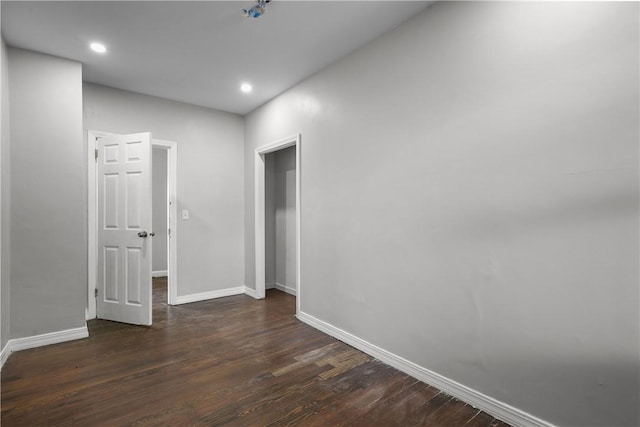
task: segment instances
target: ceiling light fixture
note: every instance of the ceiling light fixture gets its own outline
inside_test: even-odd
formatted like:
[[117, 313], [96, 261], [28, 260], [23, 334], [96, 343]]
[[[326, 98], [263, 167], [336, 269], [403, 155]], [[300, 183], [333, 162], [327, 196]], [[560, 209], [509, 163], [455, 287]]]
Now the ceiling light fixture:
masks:
[[266, 10], [266, 6], [271, 0], [256, 0], [256, 4], [248, 9], [242, 9], [244, 17], [259, 18], [264, 14]]
[[252, 90], [252, 86], [250, 83], [246, 83], [246, 82], [241, 84], [240, 89], [243, 93], [250, 93]]
[[107, 49], [106, 49], [105, 45], [102, 44], [97, 42], [92, 42], [90, 45], [90, 47], [94, 52], [99, 53], [106, 53]]

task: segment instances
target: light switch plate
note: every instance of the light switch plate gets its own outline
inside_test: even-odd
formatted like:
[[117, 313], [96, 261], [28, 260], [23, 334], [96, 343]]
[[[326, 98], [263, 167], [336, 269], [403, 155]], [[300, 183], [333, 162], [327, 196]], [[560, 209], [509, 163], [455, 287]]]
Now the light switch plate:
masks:
[[183, 210], [182, 211], [182, 218], [183, 220], [187, 220], [190, 219], [189, 210], [185, 210], [187, 209]]

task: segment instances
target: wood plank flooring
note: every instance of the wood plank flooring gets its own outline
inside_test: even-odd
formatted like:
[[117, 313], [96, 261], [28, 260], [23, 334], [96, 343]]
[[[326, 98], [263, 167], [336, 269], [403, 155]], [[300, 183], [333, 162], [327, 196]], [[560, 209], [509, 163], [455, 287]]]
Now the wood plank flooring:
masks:
[[167, 305], [166, 279], [154, 279], [154, 322], [152, 327], [140, 327], [99, 320], [89, 321], [90, 338], [14, 353], [2, 369], [1, 426], [368, 426], [433, 426], [506, 427], [504, 423], [394, 369], [298, 321], [295, 317], [295, 298], [276, 290], [268, 291], [267, 299], [260, 301], [241, 295], [172, 307]]

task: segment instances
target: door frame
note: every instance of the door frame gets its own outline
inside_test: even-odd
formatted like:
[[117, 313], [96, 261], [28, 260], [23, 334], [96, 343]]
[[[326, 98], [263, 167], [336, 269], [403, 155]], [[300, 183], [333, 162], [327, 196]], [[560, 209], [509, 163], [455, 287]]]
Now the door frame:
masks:
[[255, 275], [256, 296], [260, 299], [265, 298], [266, 293], [265, 284], [265, 172], [265, 155], [290, 147], [295, 146], [296, 150], [296, 263], [296, 314], [300, 313], [301, 302], [301, 232], [301, 134], [299, 133], [256, 148], [255, 153], [254, 169], [255, 185], [254, 189], [255, 199]]
[[167, 212], [167, 226], [170, 231], [167, 237], [168, 241], [168, 257], [167, 261], [168, 273], [168, 304], [173, 305], [177, 305], [177, 142], [171, 141], [152, 139], [152, 149], [157, 148], [167, 150], [167, 201], [168, 205]]
[[[88, 202], [88, 259], [87, 306], [85, 312], [86, 321], [97, 317], [96, 302], [94, 294], [97, 284], [98, 241], [97, 236], [98, 223], [97, 218], [98, 201], [97, 197], [98, 193], [97, 184], [98, 184], [97, 167], [95, 159], [95, 151], [97, 147], [97, 139], [104, 136], [113, 135], [113, 133], [91, 130], [87, 131], [87, 157], [88, 167], [87, 180]], [[177, 278], [177, 208], [176, 204], [177, 196], [177, 142], [152, 139], [152, 148], [162, 148], [167, 150], [168, 175], [167, 179], [169, 208], [167, 213], [171, 219], [167, 226], [171, 229], [171, 238], [169, 238], [168, 279], [168, 303], [174, 305], [177, 299], [177, 291], [178, 287]]]

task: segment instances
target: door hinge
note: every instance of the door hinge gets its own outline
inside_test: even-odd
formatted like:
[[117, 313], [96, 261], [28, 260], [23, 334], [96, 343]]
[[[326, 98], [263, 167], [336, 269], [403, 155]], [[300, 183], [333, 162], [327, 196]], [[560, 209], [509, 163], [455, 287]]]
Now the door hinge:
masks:
[[98, 290], [96, 287], [94, 290], [94, 297], [96, 297], [97, 299], [98, 295]]
[[168, 228], [168, 235], [170, 238], [171, 234], [171, 230], [172, 229]]
[[95, 160], [99, 159], [98, 158], [99, 149], [98, 151], [98, 149], [95, 149]]

